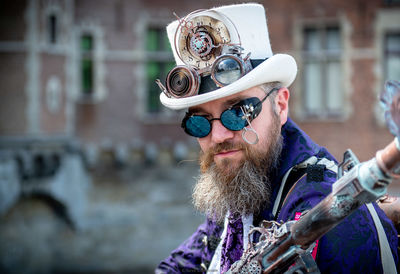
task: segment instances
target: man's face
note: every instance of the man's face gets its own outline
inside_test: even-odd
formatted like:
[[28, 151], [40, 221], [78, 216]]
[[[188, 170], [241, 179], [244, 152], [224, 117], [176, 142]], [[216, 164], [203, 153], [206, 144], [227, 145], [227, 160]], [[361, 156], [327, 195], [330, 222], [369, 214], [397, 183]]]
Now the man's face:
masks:
[[[202, 150], [200, 160], [201, 172], [193, 192], [193, 201], [195, 208], [218, 221], [222, 221], [227, 212], [244, 215], [259, 212], [265, 204], [269, 202], [270, 190], [270, 175], [278, 163], [282, 145], [282, 140], [280, 132], [282, 124], [287, 121], [287, 105], [289, 94], [287, 89], [283, 88], [278, 91], [273, 103], [275, 106], [273, 111], [270, 100], [266, 100], [263, 104], [262, 110], [258, 117], [251, 121], [251, 127], [256, 131], [260, 141], [254, 145], [249, 144], [244, 141], [241, 135], [243, 131], [231, 131], [225, 128], [219, 120], [212, 120], [212, 130], [208, 136], [198, 139]], [[257, 97], [261, 99], [265, 96], [265, 92], [259, 88], [252, 88], [238, 94], [201, 105], [190, 110], [198, 114], [207, 115], [211, 118], [219, 118], [221, 112], [237, 102], [250, 97]]]
[[[251, 127], [258, 133], [259, 142], [254, 145], [250, 145], [245, 142], [242, 137], [242, 131], [232, 131], [224, 127], [219, 120], [212, 121], [212, 129], [209, 135], [203, 138], [198, 139], [203, 154], [202, 166], [201, 166], [203, 173], [213, 162], [221, 170], [232, 171], [239, 167], [246, 158], [246, 150], [250, 149], [262, 153], [266, 153], [269, 149], [270, 144], [269, 135], [274, 124], [272, 107], [270, 101], [266, 100], [263, 104], [261, 114], [251, 122]], [[265, 91], [258, 87], [253, 87], [237, 94], [202, 104], [190, 109], [191, 112], [201, 115], [206, 115], [210, 118], [219, 118], [222, 112], [234, 104], [244, 99], [252, 97], [257, 97], [261, 100], [266, 95]], [[285, 87], [279, 90], [274, 102], [281, 127], [287, 121], [287, 110], [288, 92]]]

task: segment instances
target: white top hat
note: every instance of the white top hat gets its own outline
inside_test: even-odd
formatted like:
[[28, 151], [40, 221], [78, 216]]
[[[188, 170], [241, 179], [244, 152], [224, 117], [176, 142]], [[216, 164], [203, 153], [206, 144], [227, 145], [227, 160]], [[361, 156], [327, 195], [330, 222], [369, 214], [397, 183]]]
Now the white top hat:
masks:
[[194, 25], [200, 26], [203, 24], [209, 30], [214, 32], [214, 39], [226, 42], [229, 38], [229, 44], [239, 44], [243, 51], [243, 55], [250, 53], [250, 59], [260, 59], [264, 60], [252, 70], [236, 81], [231, 84], [200, 94], [188, 97], [181, 98], [169, 97], [165, 93], [161, 93], [160, 98], [162, 104], [167, 107], [173, 109], [182, 109], [201, 104], [237, 93], [258, 85], [271, 82], [279, 82], [284, 86], [289, 86], [295, 79], [297, 72], [297, 66], [293, 57], [286, 54], [277, 54], [273, 55], [270, 44], [266, 20], [265, 11], [262, 5], [258, 4], [240, 4], [220, 7], [201, 11], [190, 14], [183, 19], [177, 20], [167, 26], [167, 31], [168, 37], [177, 65], [189, 65], [200, 69], [213, 64], [212, 61], [219, 56], [214, 56], [207, 61], [194, 60], [188, 50], [186, 41], [187, 37], [185, 31]]

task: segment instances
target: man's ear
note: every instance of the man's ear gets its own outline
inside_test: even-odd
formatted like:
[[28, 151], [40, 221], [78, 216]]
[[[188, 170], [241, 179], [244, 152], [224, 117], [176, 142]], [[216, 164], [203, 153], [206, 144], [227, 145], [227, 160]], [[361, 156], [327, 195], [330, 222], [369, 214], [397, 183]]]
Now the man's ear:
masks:
[[281, 126], [285, 124], [287, 120], [288, 116], [289, 106], [290, 91], [285, 87], [283, 87], [279, 89], [275, 98], [276, 111], [280, 118]]

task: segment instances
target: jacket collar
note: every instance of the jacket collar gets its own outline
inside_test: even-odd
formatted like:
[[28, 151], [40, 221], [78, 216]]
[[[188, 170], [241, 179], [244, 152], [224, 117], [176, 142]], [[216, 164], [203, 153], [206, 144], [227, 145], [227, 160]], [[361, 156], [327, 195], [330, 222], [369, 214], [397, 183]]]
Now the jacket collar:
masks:
[[288, 120], [282, 127], [281, 134], [283, 138], [283, 145], [280, 160], [276, 172], [271, 179], [271, 190], [272, 190], [269, 204], [260, 215], [255, 218], [255, 225], [258, 225], [258, 222], [262, 220], [272, 220], [274, 217], [272, 213], [272, 207], [277, 196], [280, 185], [285, 174], [290, 168], [304, 161], [312, 156], [316, 155], [320, 152], [322, 148], [312, 141], [310, 137], [303, 131], [299, 128], [295, 122], [294, 123], [289, 117]]
[[304, 161], [310, 157], [316, 155], [320, 151], [321, 147], [314, 143], [308, 135], [303, 131], [288, 117], [288, 121], [283, 125], [281, 133], [283, 137], [283, 145], [278, 171], [278, 179], [282, 179], [283, 175], [292, 167]]

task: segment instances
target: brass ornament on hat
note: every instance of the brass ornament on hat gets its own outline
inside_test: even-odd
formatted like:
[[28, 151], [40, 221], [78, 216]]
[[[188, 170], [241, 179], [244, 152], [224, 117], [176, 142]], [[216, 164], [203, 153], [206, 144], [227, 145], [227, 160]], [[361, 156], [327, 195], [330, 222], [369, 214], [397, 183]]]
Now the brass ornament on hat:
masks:
[[[187, 65], [193, 66], [198, 69], [202, 69], [211, 66], [216, 58], [222, 53], [223, 45], [227, 45], [231, 43], [231, 34], [226, 24], [212, 15], [213, 13], [204, 14], [204, 10], [200, 10], [189, 14], [189, 15], [181, 19], [178, 17], [179, 24], [176, 30], [175, 37], [175, 49], [181, 60]], [[218, 13], [219, 17], [225, 18], [222, 14]]]

